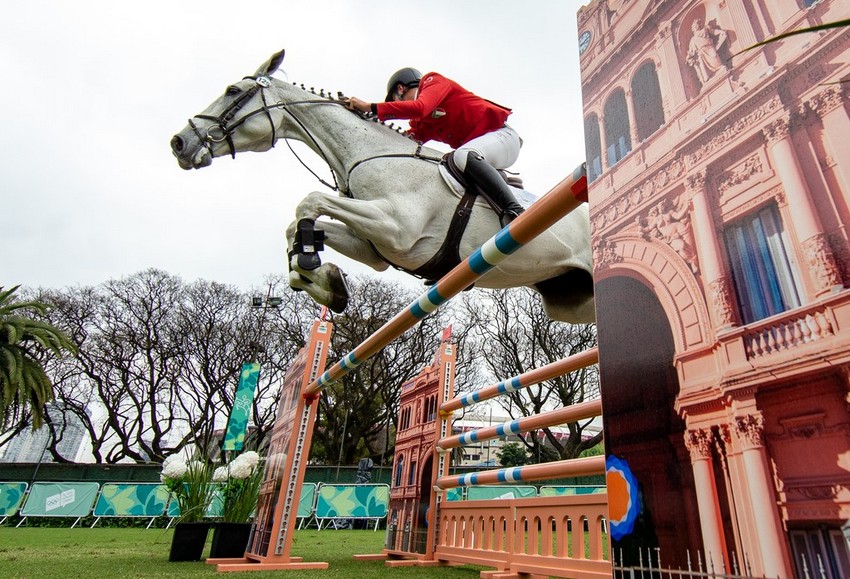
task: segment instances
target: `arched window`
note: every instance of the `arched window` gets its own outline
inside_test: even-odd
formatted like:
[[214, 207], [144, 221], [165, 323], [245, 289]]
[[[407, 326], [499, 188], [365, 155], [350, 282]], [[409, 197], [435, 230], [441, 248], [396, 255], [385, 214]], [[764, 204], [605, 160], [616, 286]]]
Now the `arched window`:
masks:
[[394, 487], [400, 487], [403, 480], [403, 476], [404, 458], [402, 454], [399, 454], [396, 458], [396, 467], [394, 481]]
[[598, 116], [592, 113], [585, 121], [585, 142], [587, 165], [587, 171], [588, 183], [592, 182], [601, 175], [602, 171], [601, 150], [601, 145]]
[[632, 81], [632, 102], [635, 113], [636, 126], [638, 139], [642, 142], [661, 127], [664, 123], [664, 115], [661, 91], [654, 62], [648, 62], [638, 69]]
[[612, 93], [604, 107], [604, 124], [607, 166], [612, 167], [632, 149], [628, 111], [626, 104], [625, 93], [621, 88]]

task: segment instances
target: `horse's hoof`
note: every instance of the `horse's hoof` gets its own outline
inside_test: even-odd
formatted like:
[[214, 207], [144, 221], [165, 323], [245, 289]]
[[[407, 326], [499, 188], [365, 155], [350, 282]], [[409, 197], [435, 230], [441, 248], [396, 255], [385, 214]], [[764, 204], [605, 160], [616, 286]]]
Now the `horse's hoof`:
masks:
[[332, 296], [333, 296], [328, 306], [334, 313], [342, 313], [346, 308], [349, 301], [349, 292], [345, 278], [345, 274], [334, 264], [328, 264], [329, 272], [328, 271], [329, 290]]
[[347, 307], [348, 299], [347, 297], [335, 296], [332, 300], [328, 307], [335, 313], [340, 314], [344, 312]]

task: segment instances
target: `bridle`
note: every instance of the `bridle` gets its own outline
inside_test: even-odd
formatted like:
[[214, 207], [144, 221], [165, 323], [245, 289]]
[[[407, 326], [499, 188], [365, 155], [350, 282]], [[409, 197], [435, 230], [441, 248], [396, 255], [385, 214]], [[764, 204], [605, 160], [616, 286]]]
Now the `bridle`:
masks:
[[[205, 147], [213, 157], [213, 143], [227, 142], [231, 157], [235, 159], [236, 151], [232, 138], [233, 133], [243, 124], [255, 115], [264, 113], [269, 122], [271, 130], [271, 149], [277, 143], [276, 130], [271, 113], [271, 109], [280, 109], [287, 113], [301, 128], [305, 135], [311, 140], [330, 169], [334, 184], [326, 182], [304, 162], [290, 144], [288, 139], [284, 139], [297, 160], [323, 184], [335, 191], [339, 191], [339, 182], [331, 164], [323, 149], [304, 124], [290, 108], [295, 105], [318, 104], [332, 104], [344, 106], [344, 102], [325, 99], [315, 99], [286, 102], [280, 101], [269, 104], [266, 97], [265, 89], [271, 86], [271, 80], [267, 75], [245, 76], [242, 80], [252, 80], [256, 83], [248, 90], [237, 97], [218, 116], [199, 114], [188, 120], [188, 124]], [[248, 112], [231, 124], [237, 113], [255, 96], [259, 91], [262, 98], [262, 107]], [[195, 123], [193, 119], [201, 119], [214, 122], [206, 130], [205, 135]]]
[[[263, 99], [263, 108], [249, 113], [238, 120], [235, 124], [228, 126], [238, 112], [246, 103], [252, 99], [257, 92], [271, 84], [268, 77], [261, 76], [257, 77], [244, 77], [244, 79], [251, 79], [256, 82], [249, 90], [241, 94], [218, 116], [199, 114], [188, 120], [190, 126], [209, 152], [213, 156], [212, 143], [226, 141], [230, 150], [231, 156], [235, 159], [236, 152], [232, 139], [232, 133], [249, 118], [260, 112], [265, 112], [272, 128], [272, 148], [274, 144], [274, 126], [264, 92], [261, 92]], [[203, 135], [194, 122], [194, 118], [208, 120], [214, 123], [207, 128], [206, 135]]]

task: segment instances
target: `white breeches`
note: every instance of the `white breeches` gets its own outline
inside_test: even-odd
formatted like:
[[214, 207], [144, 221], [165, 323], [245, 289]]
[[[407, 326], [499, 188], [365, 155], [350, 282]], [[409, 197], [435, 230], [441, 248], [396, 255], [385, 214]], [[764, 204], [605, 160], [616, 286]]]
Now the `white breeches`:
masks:
[[516, 162], [522, 145], [522, 140], [514, 129], [506, 125], [501, 128], [471, 140], [454, 151], [453, 158], [455, 163], [462, 172], [466, 167], [467, 154], [471, 151], [476, 151], [492, 166], [497, 169], [506, 169]]

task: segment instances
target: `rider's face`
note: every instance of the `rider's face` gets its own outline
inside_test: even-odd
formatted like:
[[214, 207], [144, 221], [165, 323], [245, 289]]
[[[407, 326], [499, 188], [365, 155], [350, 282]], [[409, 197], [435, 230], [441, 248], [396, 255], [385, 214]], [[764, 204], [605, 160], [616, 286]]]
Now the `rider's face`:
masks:
[[400, 101], [409, 101], [414, 100], [418, 94], [418, 87], [405, 87], [403, 91], [394, 93], [393, 96], [393, 100], [397, 102]]

